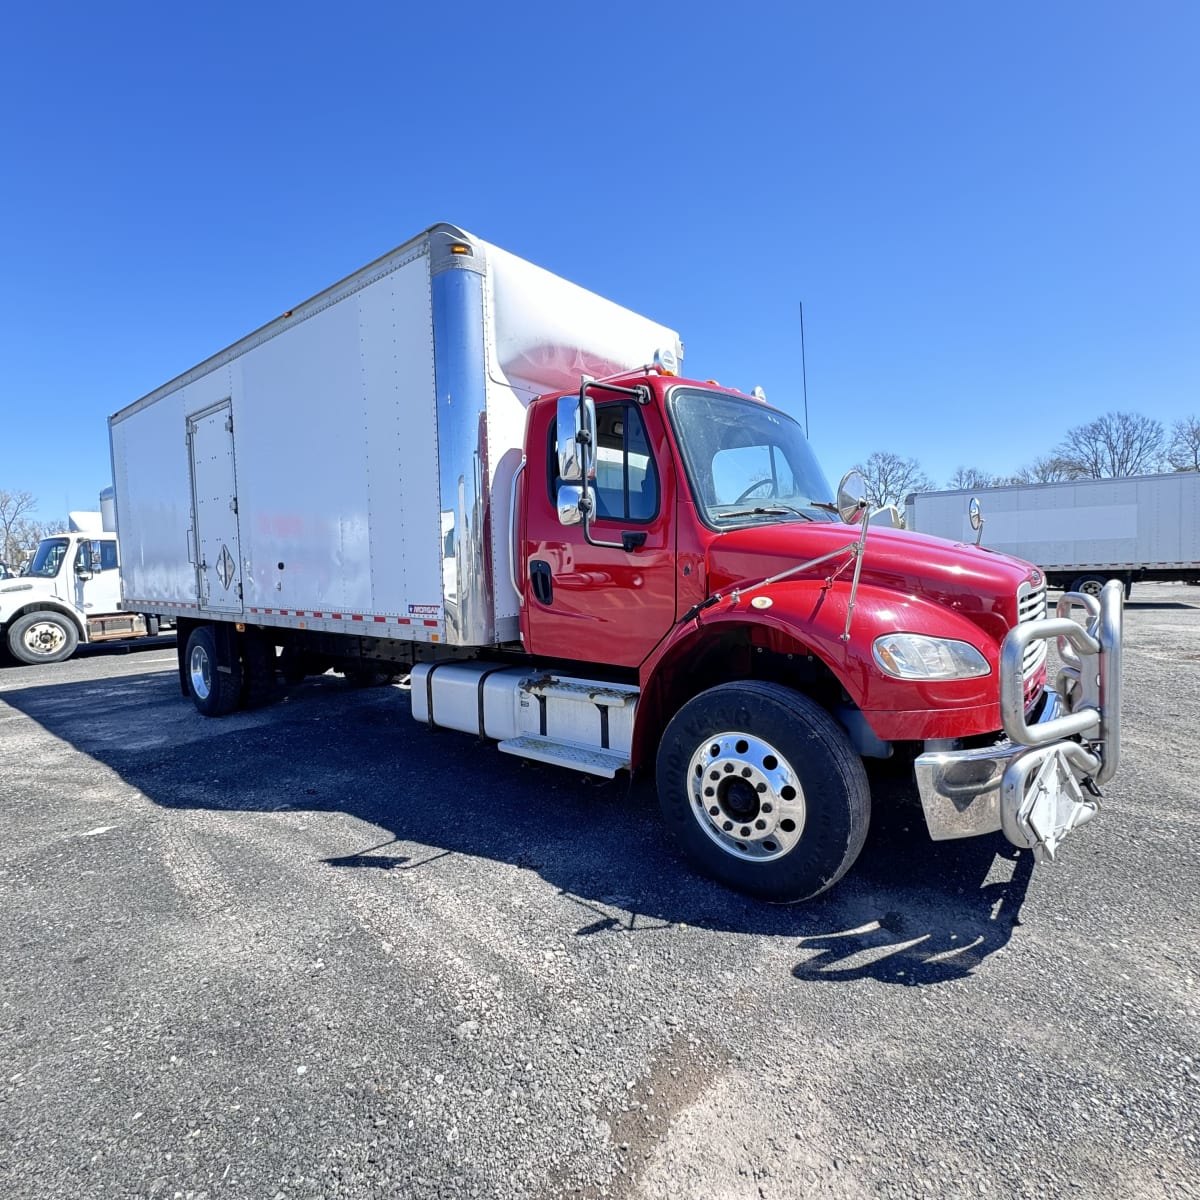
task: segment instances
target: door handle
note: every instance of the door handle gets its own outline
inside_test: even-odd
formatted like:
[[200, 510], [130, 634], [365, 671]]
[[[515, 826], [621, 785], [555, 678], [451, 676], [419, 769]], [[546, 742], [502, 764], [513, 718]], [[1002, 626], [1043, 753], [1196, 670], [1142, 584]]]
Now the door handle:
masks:
[[552, 580], [550, 564], [543, 560], [530, 560], [529, 567], [531, 584], [534, 597], [539, 603], [549, 606], [552, 602]]

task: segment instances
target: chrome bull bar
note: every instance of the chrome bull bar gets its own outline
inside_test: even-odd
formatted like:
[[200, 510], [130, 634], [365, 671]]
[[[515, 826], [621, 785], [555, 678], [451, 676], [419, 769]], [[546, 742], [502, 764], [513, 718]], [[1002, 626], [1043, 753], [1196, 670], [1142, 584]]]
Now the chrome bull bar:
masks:
[[[1111, 579], [1097, 598], [1079, 593], [1067, 593], [1058, 601], [1056, 618], [1029, 622], [1011, 629], [1003, 644], [1000, 659], [1000, 705], [1003, 730], [1012, 742], [1031, 749], [1008, 763], [1001, 780], [1000, 805], [1003, 832], [1012, 844], [1033, 850], [1038, 861], [1052, 861], [1061, 842], [1071, 830], [1091, 819], [1099, 810], [1099, 786], [1114, 777], [1120, 760], [1121, 650], [1123, 614], [1123, 584]], [[1062, 665], [1054, 686], [1066, 712], [1032, 726], [1025, 720], [1022, 669], [1024, 652], [1032, 641], [1055, 638]], [[1086, 628], [1071, 615], [1079, 607], [1085, 611]]]
[[[1123, 591], [1120, 582], [1107, 583], [1099, 598], [1069, 592], [1058, 602], [1056, 618], [1029, 621], [1011, 630], [1002, 646], [1000, 660], [1000, 705], [1004, 736], [988, 748], [958, 749], [930, 743], [914, 765], [929, 834], [936, 840], [980, 835], [999, 830], [1017, 847], [1031, 849], [1038, 861], [1052, 861], [1065, 836], [1099, 812], [1099, 785], [1112, 778], [1119, 765]], [[1062, 668], [1030, 721], [1025, 710], [1023, 664], [1025, 651], [1032, 642], [1056, 638]], [[1086, 626], [1070, 615], [1082, 607]]]

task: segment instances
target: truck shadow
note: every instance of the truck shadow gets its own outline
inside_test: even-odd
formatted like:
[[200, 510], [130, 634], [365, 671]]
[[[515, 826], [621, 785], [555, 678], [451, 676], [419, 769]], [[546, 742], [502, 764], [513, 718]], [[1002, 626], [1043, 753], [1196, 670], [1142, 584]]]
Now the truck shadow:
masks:
[[[801, 957], [793, 972], [797, 979], [831, 981], [867, 978], [913, 986], [965, 976], [1012, 937], [1030, 879], [1032, 865], [998, 837], [940, 844], [929, 841], [920, 812], [904, 804], [907, 783], [886, 773], [872, 784], [880, 799], [869, 840], [856, 866], [832, 892], [802, 906], [770, 906], [693, 875], [663, 831], [650, 781], [604, 781], [507, 756], [467, 735], [426, 729], [410, 719], [407, 695], [399, 688], [357, 690], [332, 675], [308, 681], [272, 707], [211, 722], [180, 697], [173, 669], [150, 673], [4, 689], [0, 700], [111, 770], [155, 804], [167, 809], [260, 811], [266, 821], [281, 810], [346, 813], [365, 823], [361, 843], [332, 845], [315, 857], [330, 870], [371, 870], [402, 880], [407, 872], [436, 870], [453, 854], [488, 859], [535, 872], [581, 908], [576, 937], [630, 936], [672, 926], [796, 939]], [[85, 698], [100, 686], [105, 700], [99, 709]]]

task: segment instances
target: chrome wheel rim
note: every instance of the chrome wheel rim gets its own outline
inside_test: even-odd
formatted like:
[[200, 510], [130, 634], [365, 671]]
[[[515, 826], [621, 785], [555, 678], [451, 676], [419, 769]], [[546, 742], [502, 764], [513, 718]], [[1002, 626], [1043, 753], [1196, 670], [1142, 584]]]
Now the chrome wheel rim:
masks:
[[757, 862], [773, 861], [789, 853], [801, 839], [806, 819], [806, 805], [799, 778], [786, 759], [770, 744], [747, 733], [730, 731], [713, 735], [697, 748], [691, 758], [688, 773], [693, 815], [706, 834], [725, 852], [737, 858]]
[[194, 646], [189, 657], [189, 672], [191, 686], [194, 694], [201, 700], [207, 699], [211, 691], [212, 682], [210, 657], [203, 646]]

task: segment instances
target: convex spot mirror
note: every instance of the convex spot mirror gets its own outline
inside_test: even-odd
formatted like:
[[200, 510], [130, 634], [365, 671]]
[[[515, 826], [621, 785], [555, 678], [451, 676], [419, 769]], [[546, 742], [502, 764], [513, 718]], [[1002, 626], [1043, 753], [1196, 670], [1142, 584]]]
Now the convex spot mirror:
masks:
[[853, 470], [844, 475], [839, 484], [837, 498], [837, 507], [840, 518], [847, 524], [856, 524], [861, 521], [862, 513], [867, 506], [866, 491], [866, 481], [860, 472]]
[[978, 497], [972, 497], [969, 503], [968, 512], [969, 520], [971, 527], [975, 531], [979, 531], [983, 523], [982, 509]]

